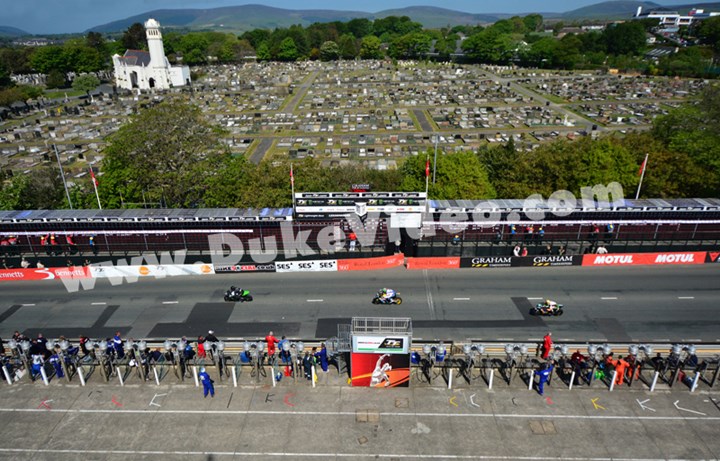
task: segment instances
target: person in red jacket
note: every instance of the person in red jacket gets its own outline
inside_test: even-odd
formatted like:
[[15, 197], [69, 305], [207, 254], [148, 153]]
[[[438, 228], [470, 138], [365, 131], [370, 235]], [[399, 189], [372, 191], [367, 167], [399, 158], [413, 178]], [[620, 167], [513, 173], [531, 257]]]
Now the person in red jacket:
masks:
[[552, 334], [553, 333], [549, 332], [543, 338], [543, 342], [541, 352], [542, 350], [542, 355], [540, 356], [544, 359], [547, 359], [552, 349], [553, 343], [551, 338]]
[[275, 353], [276, 344], [280, 341], [275, 337], [274, 336], [272, 331], [270, 331], [268, 335], [264, 338], [267, 343], [267, 349], [268, 357], [272, 357]]

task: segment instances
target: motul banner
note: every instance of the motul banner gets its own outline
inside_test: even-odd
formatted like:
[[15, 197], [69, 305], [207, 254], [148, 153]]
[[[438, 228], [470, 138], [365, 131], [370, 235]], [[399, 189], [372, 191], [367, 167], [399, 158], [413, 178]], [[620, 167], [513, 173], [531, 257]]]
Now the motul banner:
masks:
[[584, 255], [582, 265], [585, 266], [619, 266], [642, 265], [657, 265], [674, 264], [678, 265], [691, 264], [705, 264], [706, 252], [668, 252], [666, 253], [637, 253], [615, 254], [592, 254]]
[[91, 275], [88, 267], [61, 267], [59, 268], [33, 269], [6, 269], [0, 270], [0, 281], [27, 280], [50, 280], [58, 278], [89, 278]]

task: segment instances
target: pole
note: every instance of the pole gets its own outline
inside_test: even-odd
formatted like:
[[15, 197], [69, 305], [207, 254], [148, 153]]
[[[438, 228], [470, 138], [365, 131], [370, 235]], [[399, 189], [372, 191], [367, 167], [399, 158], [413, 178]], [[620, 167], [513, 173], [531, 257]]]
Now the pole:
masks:
[[70, 209], [72, 210], [73, 208], [66, 180], [64, 174], [63, 168], [59, 157], [59, 153], [56, 145], [54, 143], [53, 146], [60, 171], [62, 180], [68, 201]]
[[96, 196], [99, 209], [102, 210], [102, 208], [99, 196], [97, 184], [97, 181], [94, 175], [92, 168], [91, 167], [90, 172], [95, 194]]
[[436, 182], [436, 174], [437, 156], [438, 148], [439, 134], [436, 134], [435, 145], [434, 153], [433, 174], [433, 184], [437, 183]]
[[426, 200], [426, 213], [429, 212], [429, 200], [428, 196], [429, 186], [429, 170], [428, 172], [429, 164], [429, 155], [428, 153], [426, 160], [426, 169], [425, 173], [426, 179], [426, 188], [425, 192]]
[[291, 189], [291, 197], [293, 208], [293, 215], [297, 214], [296, 213], [296, 208], [294, 196], [295, 195], [294, 188], [294, 183], [293, 166], [291, 162], [290, 169]]
[[644, 177], [645, 171], [647, 167], [647, 162], [649, 154], [646, 154], [644, 161], [642, 165], [641, 176], [637, 191], [636, 193], [635, 200], [638, 200], [639, 198], [640, 193], [642, 184]]

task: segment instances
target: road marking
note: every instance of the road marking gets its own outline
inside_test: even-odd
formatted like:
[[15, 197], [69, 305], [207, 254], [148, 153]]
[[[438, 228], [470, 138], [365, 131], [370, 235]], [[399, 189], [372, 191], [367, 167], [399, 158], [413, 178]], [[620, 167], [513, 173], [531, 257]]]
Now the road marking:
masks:
[[296, 406], [288, 400], [296, 394], [292, 393], [289, 393], [284, 396], [284, 401], [285, 405], [292, 407]]
[[117, 401], [115, 396], [112, 396], [111, 402], [112, 401], [117, 407], [121, 407], [123, 406], [122, 403], [121, 403]]
[[52, 410], [52, 408], [47, 404], [54, 401], [51, 399], [49, 400], [42, 400], [40, 404], [37, 408], [40, 409], [40, 408], [44, 408], [48, 410]]
[[696, 411], [689, 409], [683, 408], [678, 406], [679, 400], [678, 400], [674, 402], [674, 406], [679, 410], [688, 412], [699, 415], [704, 416], [706, 416], [706, 414], [698, 411]]
[[702, 340], [700, 339], [683, 339], [680, 341], [685, 342], [702, 342]]
[[449, 399], [449, 403], [450, 403], [456, 407], [460, 406], [455, 402], [456, 396], [454, 396]]
[[149, 405], [150, 406], [154, 406], [161, 407], [161, 405], [154, 402], [157, 397], [160, 397], [168, 395], [167, 393], [162, 393], [164, 394], [155, 394], [152, 400]]
[[541, 300], [544, 298], [540, 297], [529, 297], [526, 299], [531, 300]]
[[104, 302], [94, 302], [90, 304], [94, 306], [97, 305], [105, 305], [108, 303]]
[[649, 399], [648, 399], [641, 401], [638, 399], [636, 399], [637, 402], [643, 410], [648, 410], [654, 412], [656, 412], [656, 410], [645, 405], [643, 405], [651, 400]]
[[430, 312], [430, 320], [437, 320], [433, 298], [431, 292], [429, 279], [428, 274], [428, 269], [423, 270], [423, 274], [426, 292], [427, 301]]
[[177, 304], [180, 302], [178, 301], [163, 301], [162, 304], [166, 305], [173, 304]]
[[595, 409], [597, 410], [598, 409], [607, 410], [603, 406], [598, 404], [597, 401], [600, 398], [593, 398], [595, 399], [591, 399], [592, 404], [593, 404]]
[[474, 398], [476, 394], [472, 394], [470, 397], [470, 401], [471, 405], [472, 405], [476, 407], [480, 407], [481, 406], [474, 402]]
[[324, 302], [324, 300], [322, 299], [308, 299], [307, 302]]
[[[280, 457], [293, 459], [308, 458], [328, 458], [332, 459], [343, 458], [368, 459], [441, 459], [464, 460], [505, 460], [538, 461], [548, 460], [547, 456], [520, 456], [476, 455], [421, 454], [379, 453], [313, 453], [303, 452], [299, 453], [287, 452], [246, 452], [234, 451], [230, 452], [198, 451], [170, 451], [148, 450], [99, 450], [77, 449], [46, 449], [24, 448], [0, 448], [0, 453], [20, 453], [92, 455], [96, 454], [105, 455], [120, 455], [136, 457], [141, 456], [160, 456], [165, 457], [192, 456], [205, 458], [214, 457], [245, 457], [249, 458], [272, 457]], [[610, 461], [609, 457], [562, 457], [569, 461]], [[429, 433], [429, 428], [419, 423], [417, 427], [412, 430], [414, 434]], [[646, 458], [623, 458], [624, 461], [652, 461]], [[681, 461], [675, 458], [667, 458], [667, 461]]]
[[453, 300], [458, 301], [468, 301], [471, 299], [468, 297], [464, 297], [456, 298], [458, 297], [454, 298], [453, 299]]
[[27, 304], [23, 304], [20, 306], [25, 307], [30, 307], [35, 306], [37, 305], [33, 303], [29, 303]]
[[601, 300], [616, 300], [619, 298], [615, 297], [601, 297]]
[[[132, 414], [153, 417], [158, 414], [193, 415], [251, 415], [282, 416], [286, 418], [290, 416], [349, 416], [356, 417], [356, 411], [300, 411], [290, 410], [286, 411], [262, 410], [142, 410], [117, 409], [113, 410], [101, 409], [60, 409], [54, 408], [49, 410], [30, 408], [0, 408], [0, 413], [52, 413], [75, 414]], [[385, 417], [414, 418], [418, 417], [471, 418], [535, 419], [547, 418], [548, 414], [506, 414], [484, 413], [448, 413], [426, 412], [381, 412], [378, 416]], [[653, 416], [593, 415], [584, 414], [580, 415], [552, 415], [552, 419], [583, 420], [634, 420], [667, 421], [699, 420], [706, 421], [720, 421], [720, 416], [715, 417], [711, 416], [699, 417], [687, 416]]]
[[682, 300], [695, 299], [695, 297], [693, 296], [689, 296], [687, 297], [679, 297], [676, 299]]

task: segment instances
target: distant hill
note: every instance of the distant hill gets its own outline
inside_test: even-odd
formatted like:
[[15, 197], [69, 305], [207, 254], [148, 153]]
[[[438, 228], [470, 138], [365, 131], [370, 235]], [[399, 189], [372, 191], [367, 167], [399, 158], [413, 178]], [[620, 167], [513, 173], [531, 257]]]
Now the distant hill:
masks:
[[[473, 14], [431, 6], [416, 6], [398, 9], [390, 9], [374, 13], [355, 11], [323, 10], [290, 10], [253, 4], [209, 9], [167, 9], [155, 10], [91, 28], [89, 30], [105, 33], [120, 32], [125, 30], [134, 23], [142, 23], [151, 17], [157, 20], [166, 28], [182, 28], [186, 30], [214, 30], [238, 33], [258, 28], [265, 29], [282, 28], [297, 24], [307, 26], [315, 22], [348, 21], [355, 18], [366, 18], [371, 20], [391, 16], [406, 16], [428, 28], [437, 28], [446, 26], [483, 24], [492, 23], [512, 15], [504, 13], [492, 14]], [[545, 18], [572, 21], [586, 19], [596, 20], [605, 19], [628, 19], [636, 13], [638, 6], [642, 6], [644, 10], [662, 8], [656, 3], [648, 1], [614, 0], [595, 4], [563, 13], [541, 13]], [[720, 11], [720, 3], [707, 3], [705, 4], [691, 4], [662, 7], [686, 13], [693, 7], [703, 8], [707, 11]]]
[[693, 8], [705, 9], [705, 11], [720, 11], [720, 3], [690, 4], [675, 5], [671, 6], [663, 5], [648, 1], [613, 0], [595, 4], [566, 12], [557, 17], [566, 20], [599, 19], [627, 19], [635, 15], [638, 7], [642, 6], [644, 12], [655, 9], [661, 9], [677, 11], [682, 14], [686, 14]]
[[135, 22], [143, 22], [151, 17], [159, 21], [164, 28], [180, 27], [194, 30], [207, 29], [241, 32], [258, 28], [269, 29], [280, 27], [288, 27], [295, 24], [306, 26], [316, 22], [349, 21], [355, 18], [366, 18], [371, 20], [391, 16], [406, 16], [428, 28], [494, 22], [500, 19], [498, 15], [471, 14], [442, 8], [423, 6], [386, 10], [376, 13], [353, 11], [325, 10], [291, 10], [258, 5], [244, 5], [209, 9], [156, 10], [94, 27], [89, 30], [105, 33], [124, 31]]
[[0, 37], [15, 37], [28, 36], [32, 34], [20, 29], [14, 27], [6, 26], [0, 26]]

